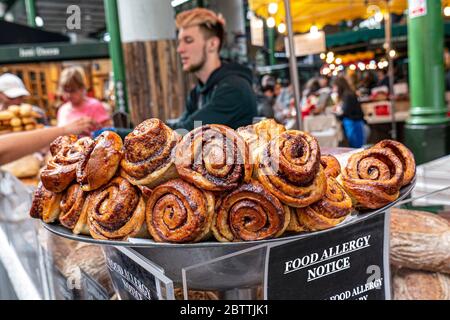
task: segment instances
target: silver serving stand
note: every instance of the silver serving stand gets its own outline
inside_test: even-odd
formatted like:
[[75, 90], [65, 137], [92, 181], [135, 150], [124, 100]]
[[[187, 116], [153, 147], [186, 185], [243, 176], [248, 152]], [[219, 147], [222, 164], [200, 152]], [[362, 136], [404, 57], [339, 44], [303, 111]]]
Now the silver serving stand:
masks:
[[[70, 230], [60, 225], [43, 223], [44, 228], [59, 236], [73, 240], [107, 246], [127, 247], [131, 248], [145, 258], [164, 269], [164, 274], [171, 279], [174, 283], [186, 285], [186, 270], [192, 269], [193, 266], [201, 266], [204, 271], [204, 275], [189, 281], [189, 288], [205, 290], [221, 290], [227, 292], [229, 297], [238, 299], [246, 295], [245, 291], [260, 284], [263, 277], [265, 256], [260, 249], [278, 245], [288, 241], [297, 240], [312, 240], [316, 235], [357, 223], [388, 210], [407, 197], [415, 186], [415, 180], [408, 185], [402, 188], [398, 199], [386, 206], [377, 210], [355, 212], [348, 217], [343, 222], [331, 229], [321, 231], [296, 234], [267, 240], [240, 242], [224, 242], [210, 241], [184, 244], [164, 243], [155, 242], [149, 239], [131, 239], [124, 241], [97, 240], [87, 236], [72, 234]], [[207, 263], [216, 261], [220, 263]]]

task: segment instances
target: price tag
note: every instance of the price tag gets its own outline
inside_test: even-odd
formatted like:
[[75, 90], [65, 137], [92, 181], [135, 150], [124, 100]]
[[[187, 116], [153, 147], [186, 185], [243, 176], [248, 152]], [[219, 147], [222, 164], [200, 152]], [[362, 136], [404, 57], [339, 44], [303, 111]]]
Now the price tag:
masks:
[[388, 232], [386, 228], [389, 224], [388, 214], [382, 213], [347, 226], [337, 227], [309, 238], [292, 241], [276, 246], [268, 248], [265, 295], [266, 299], [285, 299], [300, 300], [305, 299], [324, 300], [357, 300], [390, 299], [389, 267]]

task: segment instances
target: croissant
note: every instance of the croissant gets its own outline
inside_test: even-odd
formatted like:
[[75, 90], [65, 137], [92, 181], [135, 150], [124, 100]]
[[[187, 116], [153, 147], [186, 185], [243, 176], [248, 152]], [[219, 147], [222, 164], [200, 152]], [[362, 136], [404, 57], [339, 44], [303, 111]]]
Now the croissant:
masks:
[[134, 129], [125, 139], [124, 146], [125, 152], [124, 157], [121, 162], [121, 175], [135, 185], [145, 185], [152, 188], [171, 179], [178, 177], [174, 162], [174, 155], [175, 147], [180, 139], [179, 135], [167, 126], [159, 119], [150, 119], [143, 122]]
[[383, 140], [372, 147], [374, 148], [387, 148], [394, 152], [397, 157], [401, 160], [403, 166], [404, 174], [403, 181], [400, 185], [404, 186], [410, 183], [413, 179], [415, 175], [416, 167], [415, 161], [414, 157], [412, 153], [406, 146], [399, 142], [391, 140]]
[[326, 176], [330, 176], [336, 178], [341, 174], [341, 167], [339, 162], [334, 156], [330, 155], [322, 155], [320, 160], [321, 164], [324, 169], [325, 173]]
[[155, 188], [152, 193], [147, 202], [146, 211], [146, 221], [149, 232], [156, 241], [161, 242], [171, 242], [176, 243], [197, 242], [209, 237], [214, 209], [214, 195], [210, 192], [204, 191], [191, 184], [180, 179], [174, 179], [163, 184]]
[[321, 199], [325, 193], [326, 189], [326, 177], [323, 169], [320, 163], [320, 150], [317, 140], [312, 136], [307, 133], [295, 130], [289, 130], [276, 137], [264, 147], [257, 157], [256, 170], [256, 176], [266, 189], [277, 197], [283, 203], [293, 207], [305, 207]]
[[50, 150], [52, 157], [48, 162], [41, 174], [41, 180], [46, 189], [58, 193], [63, 191], [75, 180], [77, 167], [84, 157], [85, 152], [90, 148], [93, 143], [92, 139], [86, 137], [78, 140], [75, 135], [58, 137], [50, 146]]
[[186, 135], [176, 147], [176, 168], [181, 178], [192, 183], [198, 187], [210, 191], [222, 191], [234, 189], [243, 182], [247, 182], [251, 179], [252, 171], [252, 167], [250, 163], [249, 152], [246, 142], [232, 129], [223, 125], [206, 125], [195, 129]]
[[247, 143], [249, 147], [252, 164], [255, 164], [256, 157], [261, 147], [263, 147], [266, 143], [270, 142], [273, 138], [286, 131], [286, 129], [283, 125], [279, 124], [273, 119], [265, 119], [255, 124], [239, 128], [236, 131]]
[[74, 234], [82, 234], [89, 235], [90, 233], [87, 223], [86, 211], [83, 211], [83, 208], [86, 202], [87, 193], [81, 189], [80, 185], [76, 184], [72, 184], [67, 190], [62, 197], [60, 204], [61, 213], [59, 217], [59, 220], [62, 225], [72, 230]]
[[263, 240], [278, 237], [283, 234], [289, 223], [290, 215], [290, 211], [288, 207], [283, 205], [278, 199], [267, 191], [259, 182], [252, 180], [251, 183], [244, 184], [221, 199], [219, 201], [216, 206], [216, 212], [213, 219], [212, 230], [216, 239], [222, 242]]
[[404, 174], [403, 166], [401, 161], [389, 148], [371, 148], [352, 155], [342, 173], [342, 184], [347, 193], [351, 196], [357, 207], [364, 209], [377, 209], [382, 207], [397, 199], [399, 195], [399, 191], [402, 185]]
[[123, 145], [121, 137], [112, 131], [104, 131], [94, 142], [85, 153], [83, 159], [79, 163], [76, 170], [77, 182], [80, 184], [83, 191], [92, 191], [106, 184], [115, 174], [119, 166], [122, 155], [122, 149]]
[[30, 212], [30, 216], [34, 218], [41, 219], [46, 223], [51, 223], [57, 220], [60, 214], [60, 200], [62, 195], [57, 193], [52, 192], [48, 190], [44, 187], [42, 183], [40, 183], [34, 193], [31, 207]]
[[81, 214], [86, 214], [91, 236], [96, 239], [125, 240], [130, 237], [145, 237], [146, 233], [145, 220], [145, 203], [141, 194], [138, 188], [134, 186], [125, 179], [121, 177], [114, 177], [108, 184], [89, 194], [86, 200], [86, 204], [83, 209], [87, 211]]
[[327, 182], [327, 189], [324, 197], [320, 200], [307, 207], [293, 209], [291, 216], [290, 223], [287, 229], [289, 231], [299, 232], [304, 231], [314, 231], [328, 229], [338, 224], [344, 220], [346, 216], [350, 214], [352, 210], [352, 200], [339, 183], [332, 177], [328, 175]]

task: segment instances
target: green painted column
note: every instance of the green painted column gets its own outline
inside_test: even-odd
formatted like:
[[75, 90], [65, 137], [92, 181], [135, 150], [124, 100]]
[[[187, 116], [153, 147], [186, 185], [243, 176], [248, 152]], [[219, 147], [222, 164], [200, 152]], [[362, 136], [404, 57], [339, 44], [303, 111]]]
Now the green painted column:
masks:
[[120, 111], [128, 113], [128, 104], [126, 84], [125, 69], [120, 32], [117, 4], [117, 0], [104, 0], [105, 14], [107, 29], [110, 36], [109, 49], [110, 55], [112, 62], [114, 77], [116, 100], [116, 108]]
[[408, 123], [413, 124], [441, 124], [447, 122], [446, 114], [447, 110], [445, 103], [445, 92], [443, 52], [444, 40], [444, 23], [442, 15], [441, 1], [435, 0], [427, 0], [427, 15], [408, 19], [408, 44], [410, 87], [411, 99], [411, 117]]
[[405, 142], [412, 149], [418, 163], [424, 163], [445, 155], [449, 152], [448, 147], [448, 128], [447, 107], [445, 101], [444, 64], [443, 60], [444, 32], [444, 23], [442, 13], [441, 0], [426, 0], [426, 14], [418, 17], [408, 17], [408, 50], [409, 64], [410, 98], [411, 103], [410, 116], [405, 127]]
[[275, 63], [275, 38], [276, 34], [275, 27], [269, 28], [270, 27], [267, 28], [268, 32], [268, 40], [269, 58], [269, 65], [274, 65]]
[[36, 27], [36, 13], [35, 0], [25, 0], [25, 6], [26, 10], [27, 20], [28, 25], [32, 27]]

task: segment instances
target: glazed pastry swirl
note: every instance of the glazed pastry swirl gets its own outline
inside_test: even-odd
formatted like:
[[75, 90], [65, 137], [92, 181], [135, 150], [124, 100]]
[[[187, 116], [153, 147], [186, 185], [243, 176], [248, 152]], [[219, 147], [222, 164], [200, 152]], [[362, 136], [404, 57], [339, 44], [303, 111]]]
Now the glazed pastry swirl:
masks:
[[99, 188], [107, 183], [115, 174], [119, 166], [122, 155], [122, 149], [123, 145], [121, 137], [115, 133], [110, 131], [105, 131], [93, 142], [85, 153], [83, 159], [78, 164], [76, 173], [77, 177], [77, 182], [80, 184], [83, 191], [91, 191]]
[[67, 190], [63, 196], [60, 203], [61, 213], [59, 219], [60, 223], [64, 226], [72, 230], [74, 234], [80, 234], [80, 233], [88, 235], [90, 234], [89, 229], [87, 225], [87, 218], [85, 214], [82, 215], [87, 193], [81, 190], [80, 186], [77, 184], [72, 184]]
[[383, 140], [372, 147], [374, 148], [387, 148], [394, 152], [397, 157], [401, 160], [403, 166], [404, 174], [402, 186], [409, 184], [413, 179], [415, 175], [416, 167], [415, 161], [414, 157], [412, 153], [406, 146], [399, 142], [392, 140]]
[[179, 140], [179, 135], [167, 126], [159, 119], [150, 119], [143, 122], [134, 129], [135, 130], [126, 136], [124, 144], [125, 154], [121, 162], [121, 175], [135, 185], [145, 185], [152, 188], [169, 180], [177, 177], [177, 172], [174, 163], [174, 155], [175, 147]]
[[61, 195], [50, 191], [45, 188], [42, 183], [40, 183], [34, 193], [33, 198], [32, 205], [30, 211], [30, 216], [34, 218], [41, 219], [46, 223], [51, 223], [57, 220], [60, 214], [60, 203]]
[[334, 178], [337, 178], [341, 173], [341, 167], [339, 162], [334, 156], [330, 155], [322, 155], [320, 161], [324, 169], [325, 173], [325, 175], [330, 176]]
[[137, 236], [145, 230], [145, 204], [138, 188], [134, 186], [121, 177], [116, 177], [100, 189], [90, 194], [86, 200], [87, 204], [84, 208], [86, 211], [89, 228], [92, 238], [99, 239], [124, 240], [128, 238]]
[[295, 130], [290, 130], [283, 133], [275, 138], [263, 148], [262, 152], [258, 155], [256, 167], [256, 174], [258, 179], [268, 191], [272, 193], [285, 204], [295, 207], [305, 207], [319, 200], [325, 194], [326, 188], [326, 178], [322, 167], [320, 164], [320, 151], [318, 143], [316, 139], [307, 133]]
[[206, 125], [193, 130], [187, 134], [178, 145], [176, 149], [176, 167], [179, 174], [183, 179], [194, 184], [198, 187], [210, 191], [221, 191], [235, 189], [241, 182], [247, 182], [251, 179], [252, 169], [250, 162], [248, 147], [244, 140], [229, 127], [222, 125]]
[[45, 168], [41, 174], [41, 180], [46, 189], [57, 193], [63, 191], [75, 180], [77, 167], [80, 162], [84, 159], [85, 152], [90, 148], [94, 141], [88, 137], [82, 138], [78, 140], [75, 135], [58, 137], [50, 146], [50, 150], [53, 157], [49, 160]]
[[263, 240], [277, 237], [282, 235], [289, 223], [290, 215], [289, 207], [283, 205], [276, 197], [271, 194], [257, 181], [253, 181], [250, 183], [244, 184], [221, 199], [217, 204], [212, 227], [213, 233], [216, 239], [222, 242]]
[[347, 215], [351, 213], [352, 209], [352, 201], [343, 188], [333, 177], [329, 176], [327, 179], [327, 190], [324, 197], [320, 200], [309, 206], [304, 208], [298, 208], [292, 210], [291, 221], [288, 227], [288, 231], [293, 231], [297, 232], [304, 231], [314, 231], [328, 229], [338, 224], [344, 220]]
[[262, 147], [267, 143], [280, 134], [286, 131], [286, 129], [283, 125], [279, 124], [273, 119], [265, 119], [255, 124], [239, 128], [236, 131], [244, 140], [248, 144], [250, 152], [252, 162], [251, 163], [255, 165], [256, 157], [261, 147]]
[[371, 148], [364, 151], [354, 154], [350, 157], [346, 167], [342, 172], [342, 184], [347, 193], [354, 199], [358, 207], [373, 209], [378, 209], [390, 203], [398, 198], [404, 175], [403, 166], [401, 161], [392, 151], [387, 148], [383, 149], [379, 148]]
[[212, 193], [198, 189], [197, 187], [180, 179], [174, 179], [163, 184], [155, 188], [152, 193], [147, 202], [146, 211], [146, 219], [149, 232], [156, 241], [163, 242], [183, 243], [200, 241], [209, 237], [214, 209], [214, 197]]

